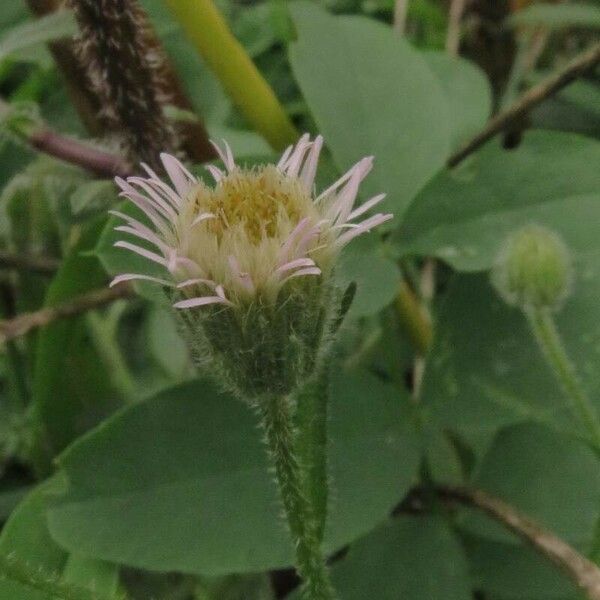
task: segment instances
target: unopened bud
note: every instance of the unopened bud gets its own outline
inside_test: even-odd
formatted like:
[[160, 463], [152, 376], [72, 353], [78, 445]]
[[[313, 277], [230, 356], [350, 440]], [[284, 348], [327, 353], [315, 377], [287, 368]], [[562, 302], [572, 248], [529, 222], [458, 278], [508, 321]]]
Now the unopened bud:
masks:
[[555, 232], [538, 225], [529, 225], [509, 235], [499, 253], [492, 271], [492, 283], [502, 297], [508, 304], [519, 307], [524, 310], [539, 308], [559, 309], [570, 292], [572, 280], [572, 268], [570, 252], [562, 240]]

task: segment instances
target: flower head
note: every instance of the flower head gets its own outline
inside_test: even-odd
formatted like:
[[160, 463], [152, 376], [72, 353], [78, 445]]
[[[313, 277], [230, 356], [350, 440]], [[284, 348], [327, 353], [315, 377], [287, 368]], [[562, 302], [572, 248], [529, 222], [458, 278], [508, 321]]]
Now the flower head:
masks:
[[[384, 194], [377, 195], [355, 209], [359, 186], [372, 168], [372, 156], [362, 159], [332, 185], [317, 195], [313, 189], [323, 138], [318, 135], [313, 141], [306, 135], [286, 150], [277, 164], [245, 169], [236, 164], [229, 146], [216, 147], [225, 168], [206, 167], [215, 182], [211, 188], [194, 176], [173, 156], [164, 154], [160, 157], [171, 182], [165, 182], [148, 166], [142, 165], [148, 176], [115, 179], [122, 192], [146, 217], [145, 223], [126, 214], [112, 211], [126, 222], [115, 229], [131, 237], [114, 244], [138, 254], [164, 268], [164, 277], [128, 273], [117, 276], [111, 284], [129, 280], [150, 280], [173, 289], [175, 309], [193, 309], [183, 317], [187, 323], [199, 321], [210, 346], [218, 346], [216, 337], [222, 337], [225, 322], [236, 323], [238, 337], [248, 338], [248, 344], [256, 348], [257, 340], [272, 339], [279, 318], [282, 338], [275, 345], [286, 346], [292, 338], [302, 345], [317, 344], [325, 325], [326, 304], [331, 302], [332, 273], [337, 255], [351, 240], [392, 218], [391, 214], [364, 215], [384, 199]], [[291, 314], [292, 308], [311, 322], [310, 327]], [[217, 320], [222, 330], [213, 328]]]

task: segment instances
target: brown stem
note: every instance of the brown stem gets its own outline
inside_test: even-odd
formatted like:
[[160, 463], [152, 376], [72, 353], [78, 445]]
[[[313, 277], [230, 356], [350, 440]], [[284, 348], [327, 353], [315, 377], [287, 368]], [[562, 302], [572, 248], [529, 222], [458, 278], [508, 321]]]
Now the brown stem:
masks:
[[439, 487], [436, 492], [444, 499], [458, 502], [467, 506], [478, 508], [503, 525], [560, 568], [578, 587], [591, 600], [600, 600], [600, 569], [592, 562], [560, 538], [543, 528], [530, 518], [502, 500], [480, 490], [457, 487]]
[[6, 251], [0, 250], [0, 268], [22, 270], [35, 272], [43, 274], [51, 274], [55, 272], [60, 264], [58, 260], [48, 257], [23, 254], [14, 254]]
[[459, 52], [461, 25], [462, 19], [468, 0], [452, 0], [449, 13], [449, 21], [446, 40], [446, 52], [452, 56], [457, 56]]
[[393, 27], [395, 32], [399, 35], [403, 35], [405, 33], [407, 17], [408, 10], [409, 0], [395, 0], [394, 9]]
[[46, 307], [34, 312], [22, 314], [12, 319], [0, 321], [0, 342], [6, 342], [28, 333], [33, 330], [47, 325], [57, 320], [76, 316], [90, 310], [100, 308], [117, 300], [133, 296], [131, 289], [128, 285], [118, 285], [112, 288], [105, 288], [89, 292], [64, 303], [53, 307]]
[[448, 167], [455, 167], [470, 155], [499, 133], [528, 113], [546, 99], [562, 89], [600, 63], [600, 43], [597, 43], [574, 60], [564, 68], [527, 92], [523, 96], [507, 109], [490, 120], [484, 129], [449, 158], [447, 163]]
[[126, 176], [132, 172], [131, 166], [124, 158], [96, 149], [73, 138], [60, 134], [43, 125], [29, 134], [26, 138], [30, 145], [37, 150], [74, 165], [84, 168], [101, 177], [114, 177], [115, 175]]

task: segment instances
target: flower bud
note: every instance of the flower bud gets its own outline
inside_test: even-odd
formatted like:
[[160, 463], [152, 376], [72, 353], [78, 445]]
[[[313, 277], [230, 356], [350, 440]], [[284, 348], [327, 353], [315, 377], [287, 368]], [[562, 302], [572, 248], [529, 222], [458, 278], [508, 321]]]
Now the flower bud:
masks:
[[492, 271], [492, 283], [501, 296], [508, 304], [519, 307], [524, 310], [544, 308], [555, 310], [560, 308], [570, 292], [573, 272], [569, 250], [562, 240], [555, 232], [538, 225], [528, 225], [508, 236], [499, 253]]
[[315, 195], [314, 182], [323, 139], [303, 136], [296, 145], [287, 149], [277, 164], [246, 169], [236, 165], [230, 147], [216, 148], [226, 168], [206, 167], [214, 182], [213, 188], [196, 178], [174, 157], [162, 154], [162, 162], [171, 182], [162, 181], [151, 168], [144, 166], [149, 178], [130, 177], [127, 181], [116, 179], [123, 193], [143, 214], [143, 221], [120, 212], [113, 212], [126, 222], [115, 229], [134, 237], [118, 241], [115, 245], [137, 254], [164, 268], [164, 276], [126, 272], [112, 281], [150, 280], [171, 289], [171, 297], [199, 363], [206, 364], [227, 386], [249, 401], [266, 394], [289, 394], [312, 374], [348, 303], [339, 290], [334, 276], [337, 257], [348, 242], [393, 217], [389, 214], [364, 215], [385, 198], [381, 193], [355, 208], [359, 186], [372, 167], [372, 157], [364, 158], [321, 194]]

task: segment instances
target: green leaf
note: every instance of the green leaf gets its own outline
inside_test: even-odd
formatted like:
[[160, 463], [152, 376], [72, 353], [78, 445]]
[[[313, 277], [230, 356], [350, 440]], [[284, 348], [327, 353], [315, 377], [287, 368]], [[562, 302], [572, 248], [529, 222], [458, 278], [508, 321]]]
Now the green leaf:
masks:
[[115, 196], [115, 189], [113, 181], [99, 180], [86, 182], [81, 185], [71, 194], [69, 199], [73, 215], [78, 218], [88, 218], [101, 212], [106, 212]]
[[385, 600], [469, 600], [472, 596], [468, 565], [460, 544], [442, 519], [428, 516], [417, 517], [401, 516], [374, 531], [351, 546], [347, 556], [332, 567], [332, 579], [337, 592], [345, 600], [364, 600], [369, 597]]
[[450, 121], [452, 125], [452, 147], [457, 147], [479, 131], [491, 115], [492, 107], [492, 96], [489, 82], [486, 76], [476, 65], [465, 59], [450, 56], [444, 52], [424, 52], [422, 55], [432, 71], [438, 78], [446, 94], [450, 112]]
[[77, 26], [71, 10], [60, 10], [35, 20], [25, 22], [10, 29], [0, 39], [0, 61], [10, 56], [19, 59], [20, 57], [27, 58], [26, 51], [51, 41], [75, 35], [77, 31]]
[[119, 586], [119, 570], [115, 565], [71, 553], [66, 563], [62, 576], [62, 582], [91, 590], [111, 598], [117, 594]]
[[600, 161], [600, 143], [590, 138], [558, 132], [531, 131], [517, 150], [504, 151], [497, 141], [492, 142], [454, 171], [441, 174], [420, 195], [408, 211], [401, 229], [394, 236], [400, 255], [435, 255], [457, 269], [471, 271], [487, 269], [491, 266], [501, 243], [510, 231], [533, 221], [557, 230], [576, 252], [598, 249], [600, 238], [598, 226], [600, 219], [600, 170], [595, 167]]
[[[172, 570], [210, 575], [258, 571], [291, 565], [292, 553], [275, 487], [267, 470], [267, 461], [255, 415], [242, 403], [225, 394], [207, 380], [184, 385], [161, 394], [143, 404], [128, 408], [75, 444], [60, 459], [60, 465], [69, 480], [70, 490], [49, 513], [50, 531], [62, 545], [89, 556], [153, 570]], [[332, 386], [329, 459], [332, 490], [324, 547], [330, 553], [376, 526], [405, 494], [416, 474], [419, 457], [418, 441], [406, 411], [407, 399], [399, 396], [396, 390], [368, 374], [338, 374]]]
[[5, 525], [0, 536], [0, 555], [5, 556], [13, 555], [19, 560], [26, 563], [33, 568], [41, 568], [50, 573], [59, 573], [64, 566], [67, 556], [66, 552], [55, 543], [49, 534], [46, 519], [46, 512], [51, 498], [63, 489], [63, 482], [58, 478], [53, 478], [41, 484], [31, 491], [15, 510]]
[[[559, 537], [586, 549], [590, 547], [594, 539], [594, 528], [600, 514], [600, 464], [594, 452], [582, 443], [537, 424], [523, 423], [502, 429], [484, 457], [472, 481], [473, 486], [484, 490], [502, 499], [526, 514]], [[479, 512], [472, 512], [464, 525], [469, 531], [497, 542], [516, 543], [516, 538], [496, 522], [491, 521]]]
[[[49, 594], [42, 591], [45, 581], [49, 582], [54, 590], [58, 590], [62, 583], [67, 584], [66, 590], [71, 590], [71, 586], [96, 592], [103, 598], [114, 598], [117, 592], [118, 578], [118, 568], [113, 565], [68, 554], [53, 541], [48, 531], [46, 516], [47, 510], [58, 493], [64, 490], [64, 483], [59, 476], [46, 481], [35, 488], [15, 510], [4, 527], [0, 536], [0, 600], [13, 600], [20, 597], [29, 600], [41, 600], [66, 597], [58, 594]], [[73, 593], [69, 598], [92, 598], [87, 594]], [[33, 576], [34, 585], [27, 581]]]
[[[565, 410], [561, 394], [535, 343], [524, 318], [518, 310], [510, 309], [502, 302], [484, 276], [459, 276], [452, 281], [437, 319], [434, 344], [429, 356], [422, 389], [422, 399], [442, 428], [455, 431], [476, 446], [487, 444], [499, 428], [509, 424], [534, 419], [567, 427], [574, 424]], [[571, 309], [571, 301], [566, 308]]]
[[315, 5], [297, 2], [290, 7], [299, 40], [291, 45], [290, 57], [293, 70], [320, 130], [323, 134], [339, 168], [345, 170], [365, 155], [375, 155], [375, 167], [364, 184], [365, 193], [388, 192], [385, 208], [395, 212], [397, 221], [418, 191], [443, 165], [449, 150], [450, 135], [449, 112], [444, 92], [422, 56], [387, 26], [363, 17], [332, 17]]
[[469, 560], [471, 571], [479, 589], [493, 598], [500, 598], [504, 600], [573, 600], [581, 597], [576, 594], [575, 585], [547, 559], [528, 546], [502, 543], [466, 534], [463, 539]]
[[348, 317], [359, 317], [373, 315], [377, 313], [392, 302], [396, 295], [401, 281], [401, 274], [396, 264], [391, 260], [383, 255], [383, 249], [377, 238], [366, 236], [356, 240], [341, 254], [337, 268], [337, 275], [343, 288], [353, 281], [357, 286], [355, 295], [348, 312]]
[[538, 4], [532, 4], [512, 15], [508, 22], [515, 27], [540, 27], [555, 29], [570, 27], [577, 27], [599, 29], [600, 25], [600, 7], [589, 4], [570, 2], [566, 5]]
[[[423, 402], [442, 428], [454, 431], [474, 445], [476, 450], [485, 450], [497, 430], [507, 425], [533, 420], [571, 435], [582, 435], [554, 376], [544, 360], [525, 319], [519, 310], [508, 307], [501, 301], [484, 276], [462, 275], [455, 278], [448, 288], [446, 298], [437, 318], [435, 341], [429, 357], [422, 390]], [[598, 253], [580, 256], [575, 265], [575, 278], [572, 295], [556, 318], [558, 327], [570, 357], [586, 390], [596, 407], [600, 411], [600, 374], [597, 367], [600, 350], [600, 320], [598, 301], [600, 294], [599, 262]]]
[[[89, 338], [84, 315], [73, 318], [55, 321], [43, 329], [38, 336], [32, 395], [36, 414], [43, 426], [47, 446], [43, 449], [48, 459], [61, 450], [79, 435], [96, 424], [119, 405], [117, 394], [110, 388], [109, 379]], [[91, 224], [61, 266], [47, 291], [45, 306], [54, 306], [84, 293], [108, 284], [96, 257], [86, 254], [95, 244], [103, 222], [96, 222]]]
[[190, 358], [188, 348], [178, 331], [177, 324], [172, 312], [156, 307], [151, 308], [146, 326], [146, 336], [147, 346], [151, 355], [164, 372], [175, 380], [180, 380], [190, 365]]

